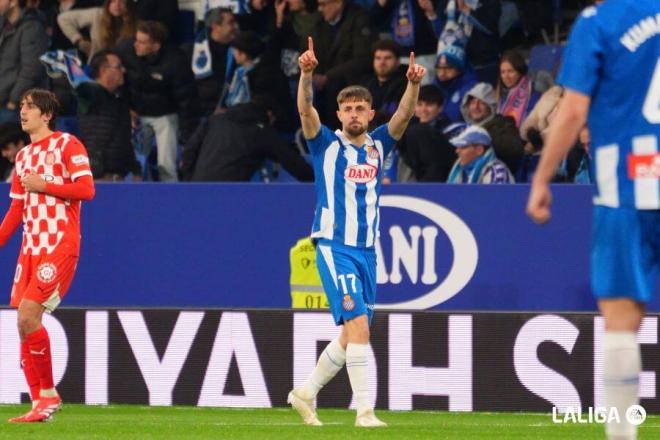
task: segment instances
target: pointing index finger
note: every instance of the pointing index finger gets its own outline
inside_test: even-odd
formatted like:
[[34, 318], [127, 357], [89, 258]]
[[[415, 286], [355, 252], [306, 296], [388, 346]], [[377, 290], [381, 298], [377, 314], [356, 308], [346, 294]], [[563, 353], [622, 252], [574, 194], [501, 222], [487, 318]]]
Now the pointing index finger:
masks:
[[311, 36], [309, 37], [308, 38], [308, 50], [313, 52], [314, 51], [313, 44], [313, 40]]
[[414, 65], [414, 52], [411, 51], [410, 54], [409, 62], [409, 66], [413, 67]]

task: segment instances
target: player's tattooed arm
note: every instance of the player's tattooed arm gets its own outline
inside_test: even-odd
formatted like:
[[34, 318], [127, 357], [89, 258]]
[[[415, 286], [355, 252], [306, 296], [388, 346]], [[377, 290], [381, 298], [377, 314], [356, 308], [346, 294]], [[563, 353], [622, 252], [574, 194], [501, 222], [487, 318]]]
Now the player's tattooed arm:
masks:
[[313, 70], [317, 67], [318, 63], [314, 53], [312, 37], [308, 37], [308, 50], [303, 53], [299, 58], [299, 65], [301, 73], [298, 88], [298, 93], [297, 104], [302, 126], [303, 134], [306, 139], [311, 139], [317, 136], [320, 129], [320, 119], [317, 111], [313, 106]]
[[394, 139], [399, 140], [403, 135], [407, 127], [409, 122], [413, 115], [419, 94], [420, 86], [421, 81], [426, 73], [426, 69], [422, 65], [415, 64], [414, 53], [410, 53], [409, 67], [406, 75], [408, 80], [407, 86], [396, 111], [388, 124], [388, 130], [390, 134]]

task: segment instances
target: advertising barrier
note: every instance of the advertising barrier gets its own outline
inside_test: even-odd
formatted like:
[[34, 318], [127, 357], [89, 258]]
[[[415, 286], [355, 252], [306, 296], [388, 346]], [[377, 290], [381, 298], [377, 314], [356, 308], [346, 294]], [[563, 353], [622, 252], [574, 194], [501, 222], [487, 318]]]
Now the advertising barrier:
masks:
[[[306, 380], [323, 348], [339, 331], [328, 312], [277, 310], [214, 310], [62, 309], [44, 318], [53, 347], [55, 384], [66, 402], [94, 404], [124, 403], [158, 405], [185, 405], [235, 407], [285, 407], [288, 390]], [[396, 410], [505, 411], [551, 412], [553, 407], [560, 411], [567, 408], [603, 406], [601, 383], [603, 318], [590, 313], [517, 313], [377, 312], [373, 321], [370, 358], [372, 399], [377, 408]], [[20, 366], [15, 310], [3, 309], [0, 313], [0, 403], [15, 403], [29, 399]], [[640, 377], [640, 403], [648, 413], [660, 413], [657, 385], [660, 356], [658, 348], [658, 314], [646, 317], [639, 333], [643, 371]], [[351, 407], [352, 397], [345, 368], [318, 396], [319, 407]]]
[[[81, 257], [75, 281], [63, 304], [67, 306], [207, 308], [211, 307], [282, 308], [290, 307], [289, 250], [301, 237], [309, 236], [315, 201], [313, 185], [307, 184], [147, 184], [125, 185], [98, 184], [96, 200], [83, 206]], [[591, 222], [591, 188], [577, 185], [554, 186], [553, 220], [543, 228], [533, 224], [523, 213], [529, 188], [525, 185], [387, 185], [381, 198], [381, 234], [376, 247], [378, 255], [378, 307], [382, 309], [407, 309], [545, 311], [593, 311], [596, 307], [589, 288], [589, 257]], [[8, 298], [20, 240], [19, 232], [0, 253], [0, 282]], [[660, 311], [659, 297], [648, 305], [649, 311]]]

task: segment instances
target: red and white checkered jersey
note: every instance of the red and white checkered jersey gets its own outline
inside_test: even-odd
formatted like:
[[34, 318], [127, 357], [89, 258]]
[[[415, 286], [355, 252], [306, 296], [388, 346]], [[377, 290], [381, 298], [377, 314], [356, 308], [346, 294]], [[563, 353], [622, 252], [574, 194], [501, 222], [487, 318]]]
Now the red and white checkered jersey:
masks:
[[59, 185], [70, 183], [83, 176], [92, 176], [87, 151], [80, 141], [74, 136], [66, 133], [56, 132], [39, 142], [32, 143], [20, 150], [17, 155], [10, 193], [10, 198], [24, 200], [23, 217], [24, 229], [22, 247], [23, 254], [42, 255], [51, 254], [60, 243], [66, 243], [71, 250], [78, 251], [80, 244], [80, 200], [68, 200], [40, 193], [25, 192], [20, 180], [29, 172], [40, 175], [46, 182]]

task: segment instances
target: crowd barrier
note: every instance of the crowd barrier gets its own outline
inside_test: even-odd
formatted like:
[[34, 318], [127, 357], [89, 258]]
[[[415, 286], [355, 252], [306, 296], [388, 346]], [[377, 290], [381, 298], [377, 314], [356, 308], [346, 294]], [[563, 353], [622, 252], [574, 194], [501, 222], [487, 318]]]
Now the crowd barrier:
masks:
[[[336, 337], [339, 331], [328, 312], [280, 310], [63, 309], [44, 319], [53, 346], [55, 382], [65, 402], [95, 404], [189, 405], [221, 407], [285, 407], [288, 390], [306, 379], [326, 343]], [[402, 312], [377, 311], [374, 318], [369, 356], [371, 399], [377, 408], [396, 410], [507, 411], [563, 412], [572, 410], [603, 407], [602, 378], [603, 318], [591, 313], [438, 312], [434, 311]], [[0, 403], [27, 402], [28, 396], [19, 361], [19, 347], [15, 310], [0, 310]], [[660, 361], [658, 346], [658, 313], [646, 317], [639, 333], [643, 370], [640, 377], [640, 404], [651, 414], [660, 414], [656, 383]], [[321, 407], [351, 408], [353, 401], [345, 368], [320, 393], [317, 404]]]
[[[299, 238], [309, 235], [315, 203], [314, 187], [310, 184], [98, 184], [96, 199], [82, 208], [82, 246], [78, 274], [63, 305], [104, 307], [289, 308], [289, 250]], [[377, 300], [379, 309], [422, 310], [594, 311], [596, 306], [589, 289], [589, 257], [591, 222], [591, 188], [577, 185], [554, 186], [555, 201], [552, 221], [545, 227], [536, 226], [523, 214], [529, 187], [525, 185], [386, 185], [381, 198], [381, 235], [378, 241]], [[0, 286], [4, 286], [8, 301], [20, 240], [19, 232], [0, 253]], [[648, 305], [649, 311], [660, 311], [660, 298]]]

